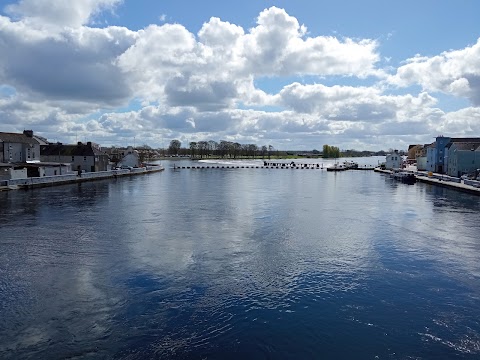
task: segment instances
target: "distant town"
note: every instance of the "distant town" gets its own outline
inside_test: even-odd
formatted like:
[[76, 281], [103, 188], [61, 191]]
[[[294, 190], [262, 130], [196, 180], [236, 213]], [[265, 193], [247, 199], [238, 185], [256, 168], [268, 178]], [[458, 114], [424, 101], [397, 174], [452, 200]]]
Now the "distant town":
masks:
[[53, 143], [29, 130], [24, 130], [23, 133], [10, 133], [0, 132], [0, 185], [19, 184], [22, 179], [62, 176], [83, 176], [83, 178], [93, 178], [101, 175], [92, 173], [102, 173], [106, 176], [115, 176], [144, 169], [148, 170], [157, 169], [149, 162], [164, 158], [186, 158], [193, 159], [216, 158], [241, 159], [249, 158], [253, 159], [324, 158], [386, 156], [387, 168], [402, 167], [406, 164], [415, 165], [418, 171], [425, 171], [459, 178], [463, 176], [473, 179], [479, 177], [480, 161], [480, 138], [459, 138], [440, 136], [431, 144], [411, 144], [407, 151], [389, 149], [389, 151], [371, 151], [341, 150], [336, 146], [324, 145], [321, 150], [301, 151], [285, 151], [276, 149], [270, 145], [258, 146], [254, 144], [243, 144], [227, 141], [210, 141], [190, 142], [186, 148], [179, 140], [171, 140], [167, 149], [154, 149], [146, 145], [137, 147], [127, 146], [123, 148], [112, 147], [104, 147], [92, 142], [71, 144]]

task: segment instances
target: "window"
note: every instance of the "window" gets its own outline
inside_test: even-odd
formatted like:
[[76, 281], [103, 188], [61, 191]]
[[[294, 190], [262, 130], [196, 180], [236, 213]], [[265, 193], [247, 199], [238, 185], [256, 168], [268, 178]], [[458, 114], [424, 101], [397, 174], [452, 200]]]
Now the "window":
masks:
[[84, 155], [84, 161], [88, 160], [87, 159], [86, 155], [85, 157]]
[[73, 162], [74, 161], [74, 157], [73, 155], [71, 161]]

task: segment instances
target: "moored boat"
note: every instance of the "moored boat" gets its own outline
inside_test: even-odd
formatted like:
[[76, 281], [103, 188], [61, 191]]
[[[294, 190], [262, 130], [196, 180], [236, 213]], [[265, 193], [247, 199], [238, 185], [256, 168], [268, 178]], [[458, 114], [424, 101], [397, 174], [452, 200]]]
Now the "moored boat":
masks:
[[344, 163], [343, 164], [346, 169], [357, 169], [358, 167], [358, 163], [351, 161], [344, 161]]
[[410, 184], [415, 184], [416, 180], [416, 175], [412, 172], [399, 169], [394, 169], [392, 172], [391, 177], [403, 183]]
[[345, 165], [336, 163], [332, 166], [331, 167], [327, 167], [326, 171], [345, 171], [346, 169]]

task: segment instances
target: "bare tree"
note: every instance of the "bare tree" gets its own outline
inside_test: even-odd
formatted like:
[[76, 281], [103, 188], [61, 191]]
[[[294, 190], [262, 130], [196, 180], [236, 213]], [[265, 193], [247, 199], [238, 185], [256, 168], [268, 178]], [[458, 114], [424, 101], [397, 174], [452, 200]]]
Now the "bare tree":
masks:
[[189, 144], [190, 150], [190, 154], [192, 158], [195, 157], [196, 150], [198, 146], [196, 142], [190, 142]]

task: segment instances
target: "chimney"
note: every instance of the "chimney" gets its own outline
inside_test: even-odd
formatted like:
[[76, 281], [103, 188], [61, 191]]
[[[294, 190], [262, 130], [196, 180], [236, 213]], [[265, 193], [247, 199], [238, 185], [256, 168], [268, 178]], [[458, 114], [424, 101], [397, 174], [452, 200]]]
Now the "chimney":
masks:
[[83, 145], [82, 142], [78, 142], [77, 144], [78, 146], [82, 146]]
[[23, 133], [25, 136], [32, 138], [33, 136], [33, 130], [24, 130]]
[[89, 140], [89, 142], [87, 142], [87, 146], [90, 146], [91, 148], [92, 144]]

